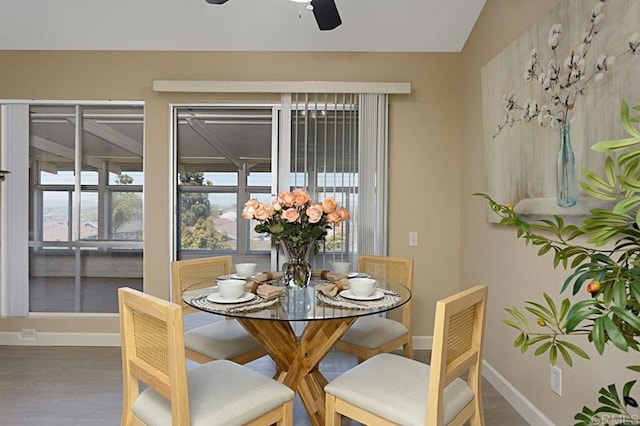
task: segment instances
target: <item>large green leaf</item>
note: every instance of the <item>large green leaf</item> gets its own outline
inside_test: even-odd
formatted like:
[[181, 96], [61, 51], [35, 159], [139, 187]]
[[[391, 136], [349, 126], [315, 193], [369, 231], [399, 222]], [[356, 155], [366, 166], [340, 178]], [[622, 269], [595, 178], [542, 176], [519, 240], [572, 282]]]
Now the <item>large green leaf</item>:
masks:
[[613, 298], [615, 305], [624, 309], [626, 305], [627, 301], [626, 288], [626, 280], [617, 280], [613, 285]]
[[619, 165], [623, 165], [631, 161], [640, 157], [640, 150], [633, 150], [619, 155], [617, 159]]
[[557, 317], [557, 309], [553, 300], [547, 293], [543, 293], [543, 297], [544, 297], [546, 302], [550, 309], [553, 314], [554, 317]]
[[626, 382], [623, 388], [623, 397], [628, 397], [633, 386], [635, 385], [636, 381], [636, 380]]
[[559, 321], [563, 321], [566, 316], [570, 308], [570, 302], [568, 299], [564, 299], [561, 304], [561, 308], [559, 317], [558, 318]]
[[523, 330], [524, 331], [528, 331], [529, 329], [529, 325], [527, 320], [526, 319], [518, 309], [514, 307], [510, 307], [512, 308], [506, 308], [505, 310], [511, 314], [518, 322], [520, 326], [519, 329]]
[[580, 185], [583, 190], [587, 193], [595, 198], [611, 201], [615, 201], [618, 197], [614, 194], [612, 194], [605, 192], [596, 190], [584, 182], [580, 182]]
[[558, 351], [557, 346], [556, 347], [555, 345], [550, 348], [549, 355], [550, 364], [553, 365], [555, 365], [557, 361], [557, 355]]
[[565, 347], [562, 345], [558, 343], [556, 346], [562, 357], [564, 361], [569, 367], [573, 367], [573, 361], [571, 356]]
[[617, 327], [611, 319], [609, 316], [602, 317], [604, 328], [611, 342], [619, 349], [625, 352], [629, 351], [628, 350], [628, 344], [625, 338]]
[[622, 188], [626, 190], [630, 190], [635, 192], [640, 191], [640, 180], [632, 176], [620, 176], [620, 181], [622, 185]]
[[557, 342], [567, 348], [573, 352], [577, 355], [585, 359], [590, 359], [590, 358], [586, 352], [579, 347], [574, 344], [570, 343], [570, 342], [558, 340]]
[[620, 214], [628, 213], [627, 212], [640, 206], [640, 196], [635, 196], [620, 201], [615, 205], [613, 212]]
[[526, 306], [525, 309], [530, 312], [537, 317], [542, 318], [545, 322], [549, 323], [553, 323], [554, 321], [554, 317], [549, 314], [530, 306]]
[[609, 307], [613, 313], [636, 330], [640, 331], [640, 318], [636, 315], [629, 311], [623, 308], [616, 306]]
[[582, 173], [589, 183], [600, 189], [605, 191], [610, 192], [614, 190], [614, 186], [608, 183], [603, 180], [592, 171], [588, 169], [582, 169]]
[[552, 342], [546, 342], [542, 344], [535, 350], [534, 354], [536, 355], [539, 355], [543, 353], [549, 349], [552, 345]]
[[569, 317], [568, 318], [565, 328], [567, 333], [573, 332], [578, 325], [584, 320], [595, 313], [590, 310], [586, 310], [577, 313]]
[[614, 162], [611, 156], [607, 156], [605, 161], [605, 165], [604, 169], [605, 171], [605, 176], [607, 180], [608, 185], [614, 188], [616, 185], [616, 179]]
[[640, 143], [640, 133], [632, 124], [630, 119], [629, 110], [628, 104], [623, 99], [621, 107], [621, 120], [623, 127], [627, 132], [630, 135], [636, 138]]
[[605, 337], [603, 321], [603, 316], [595, 320], [593, 324], [591, 334], [593, 343], [595, 347], [599, 354], [601, 354], [604, 352], [605, 342]]
[[503, 319], [502, 322], [507, 325], [514, 328], [515, 329], [521, 331], [521, 327], [512, 321], [511, 320]]

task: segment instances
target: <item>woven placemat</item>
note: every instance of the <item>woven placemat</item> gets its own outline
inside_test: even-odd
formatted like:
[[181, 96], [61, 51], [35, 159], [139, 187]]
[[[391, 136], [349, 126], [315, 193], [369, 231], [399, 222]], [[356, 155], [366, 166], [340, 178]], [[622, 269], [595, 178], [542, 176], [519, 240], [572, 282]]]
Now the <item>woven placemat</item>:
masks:
[[208, 292], [191, 299], [191, 305], [199, 308], [200, 309], [212, 312], [226, 312], [231, 313], [257, 311], [268, 308], [278, 304], [281, 300], [279, 298], [269, 299], [262, 299], [261, 297], [257, 296], [250, 301], [241, 303], [231, 304], [233, 303], [223, 304], [213, 302], [206, 298], [214, 292]]
[[326, 304], [339, 307], [351, 309], [359, 309], [363, 310], [380, 308], [394, 305], [398, 303], [401, 299], [400, 295], [392, 290], [384, 289], [377, 289], [384, 293], [384, 297], [380, 299], [371, 301], [356, 301], [345, 298], [339, 295], [335, 296], [336, 297], [327, 296], [321, 293], [317, 293], [317, 299]]

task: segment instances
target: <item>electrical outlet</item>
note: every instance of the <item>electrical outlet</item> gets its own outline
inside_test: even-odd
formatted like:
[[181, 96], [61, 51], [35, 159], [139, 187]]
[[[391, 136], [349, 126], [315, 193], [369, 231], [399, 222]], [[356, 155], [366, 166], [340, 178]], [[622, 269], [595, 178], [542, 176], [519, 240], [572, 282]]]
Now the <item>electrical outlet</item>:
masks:
[[418, 232], [409, 232], [409, 246], [418, 246]]
[[36, 340], [36, 330], [34, 329], [22, 329], [20, 335], [20, 339], [25, 340]]
[[561, 369], [556, 366], [552, 366], [551, 369], [550, 386], [552, 391], [557, 394], [561, 396], [562, 392], [562, 373]]

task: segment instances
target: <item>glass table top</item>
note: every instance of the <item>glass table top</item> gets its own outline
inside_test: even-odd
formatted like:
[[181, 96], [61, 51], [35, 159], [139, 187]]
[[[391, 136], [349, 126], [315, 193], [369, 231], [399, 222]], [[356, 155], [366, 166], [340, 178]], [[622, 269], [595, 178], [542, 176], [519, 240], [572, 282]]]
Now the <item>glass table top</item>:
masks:
[[323, 281], [312, 281], [307, 288], [289, 287], [283, 287], [284, 293], [277, 299], [262, 299], [258, 296], [244, 303], [231, 304], [225, 305], [209, 302], [216, 299], [217, 287], [189, 288], [183, 294], [183, 301], [196, 309], [229, 317], [277, 321], [307, 321], [324, 320], [365, 316], [385, 312], [402, 306], [411, 299], [411, 291], [402, 285], [377, 281], [376, 287], [383, 296], [374, 300], [358, 300], [348, 299], [341, 296], [331, 297], [320, 295], [315, 286], [327, 282]]

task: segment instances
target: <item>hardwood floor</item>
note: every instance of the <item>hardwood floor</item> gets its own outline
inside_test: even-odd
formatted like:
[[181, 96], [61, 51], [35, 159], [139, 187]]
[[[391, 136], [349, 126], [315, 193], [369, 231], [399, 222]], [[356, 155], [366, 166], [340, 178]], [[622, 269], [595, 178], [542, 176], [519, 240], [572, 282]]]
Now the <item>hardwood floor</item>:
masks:
[[[107, 426], [119, 425], [122, 382], [120, 348], [114, 347], [52, 347], [0, 346], [0, 425], [7, 426], [37, 425], [58, 426], [76, 425]], [[491, 426], [500, 425], [518, 426], [527, 424], [485, 380], [483, 386], [486, 424]], [[322, 373], [330, 380], [357, 363], [354, 357], [333, 350], [321, 364]], [[273, 375], [275, 369], [273, 363], [267, 356], [246, 365], [251, 368], [268, 375]], [[295, 426], [309, 425], [300, 402], [296, 401], [294, 412]], [[426, 361], [429, 356], [429, 351], [416, 351], [416, 359]], [[189, 362], [189, 367], [196, 364]]]

